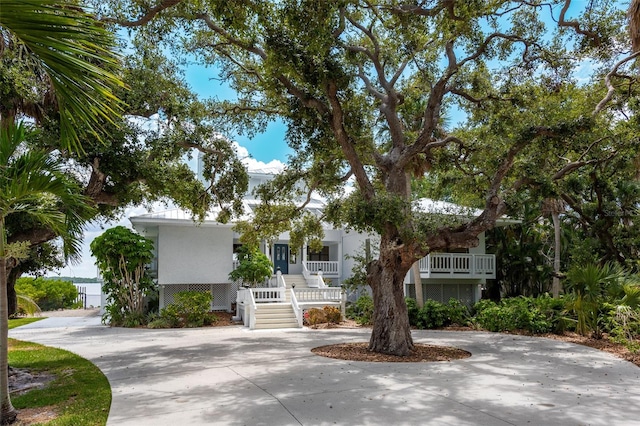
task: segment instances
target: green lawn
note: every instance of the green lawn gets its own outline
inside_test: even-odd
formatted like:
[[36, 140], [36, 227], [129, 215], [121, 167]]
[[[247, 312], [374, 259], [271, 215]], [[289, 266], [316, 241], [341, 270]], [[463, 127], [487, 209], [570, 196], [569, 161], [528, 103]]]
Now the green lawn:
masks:
[[26, 318], [10, 319], [8, 322], [8, 328], [10, 329], [18, 327], [35, 322], [46, 318], [44, 317], [24, 317]]
[[12, 404], [17, 409], [54, 406], [59, 418], [45, 424], [74, 426], [81, 425], [105, 425], [108, 415], [111, 402], [111, 391], [109, 383], [103, 373], [89, 361], [70, 352], [33, 343], [9, 339], [9, 363], [12, 367], [28, 369], [31, 373], [46, 372], [54, 375], [55, 379], [48, 384], [45, 388], [32, 390], [22, 395], [12, 395]]

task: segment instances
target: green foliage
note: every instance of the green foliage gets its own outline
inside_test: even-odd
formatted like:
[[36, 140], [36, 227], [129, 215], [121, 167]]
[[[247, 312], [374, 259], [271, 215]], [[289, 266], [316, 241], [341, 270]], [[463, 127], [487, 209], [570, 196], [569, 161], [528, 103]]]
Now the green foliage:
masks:
[[237, 267], [229, 274], [229, 278], [234, 281], [239, 280], [248, 285], [253, 286], [263, 282], [273, 274], [273, 265], [267, 256], [259, 250], [257, 246], [243, 245], [239, 247], [237, 254], [239, 263]]
[[122, 111], [121, 102], [114, 94], [115, 89], [125, 85], [120, 78], [108, 69], [118, 65], [119, 61], [114, 51], [115, 43], [114, 34], [101, 25], [93, 14], [84, 11], [70, 2], [60, 2], [53, 0], [41, 0], [37, 2], [4, 0], [0, 26], [9, 31], [23, 44], [34, 62], [39, 63], [49, 76], [48, 80], [53, 87], [53, 93], [60, 108], [60, 132], [66, 148], [75, 151], [82, 151], [77, 129], [83, 125], [90, 127], [96, 138], [100, 139], [103, 129], [100, 125], [102, 121], [111, 122], [119, 117]]
[[211, 313], [211, 304], [213, 297], [210, 292], [183, 291], [174, 294], [174, 302], [162, 309], [157, 319], [149, 322], [149, 328], [200, 327], [214, 323], [217, 319], [215, 314]]
[[458, 300], [452, 298], [445, 304], [429, 299], [424, 304], [422, 308], [418, 306], [416, 300], [412, 298], [406, 298], [405, 301], [407, 305], [410, 325], [420, 329], [434, 329], [452, 325], [466, 326], [470, 320], [470, 314], [468, 308]]
[[137, 326], [145, 323], [145, 297], [151, 296], [155, 289], [154, 283], [146, 270], [146, 265], [150, 263], [153, 258], [153, 241], [141, 236], [122, 226], [117, 226], [106, 231], [91, 243], [91, 250], [96, 259], [104, 281], [103, 290], [106, 294], [107, 298], [103, 320], [114, 326]]
[[70, 352], [29, 342], [24, 342], [10, 339], [9, 362], [12, 367], [28, 369], [32, 373], [48, 373], [54, 375], [55, 379], [43, 389], [33, 389], [26, 393], [19, 395], [12, 395], [11, 399], [14, 406], [19, 409], [46, 407], [55, 411], [58, 417], [49, 424], [62, 425], [75, 425], [102, 426], [106, 424], [111, 402], [111, 388], [107, 379], [101, 371], [89, 361]]
[[620, 291], [624, 272], [618, 267], [608, 262], [601, 266], [593, 263], [589, 263], [585, 265], [575, 265], [567, 272], [567, 282], [564, 287], [567, 292], [566, 305], [567, 311], [575, 316], [576, 326], [576, 332], [584, 336], [592, 335], [597, 338], [602, 338], [604, 317], [602, 307], [603, 303], [612, 300], [612, 296]]
[[548, 296], [538, 298], [522, 297], [504, 299], [498, 303], [488, 300], [482, 300], [474, 305], [475, 316], [474, 320], [476, 324], [485, 329], [496, 332], [511, 331], [526, 331], [533, 334], [551, 332], [556, 330], [561, 318], [561, 303], [552, 301]]
[[373, 300], [369, 294], [365, 293], [360, 296], [356, 302], [349, 305], [346, 310], [346, 316], [351, 319], [355, 320], [358, 324], [363, 325], [371, 325], [373, 318], [374, 307]]
[[31, 299], [44, 311], [48, 311], [62, 309], [70, 309], [79, 307], [81, 305], [77, 301], [77, 289], [70, 281], [54, 280], [46, 279], [41, 277], [37, 278], [24, 277], [18, 279], [15, 286], [16, 292], [25, 295]]

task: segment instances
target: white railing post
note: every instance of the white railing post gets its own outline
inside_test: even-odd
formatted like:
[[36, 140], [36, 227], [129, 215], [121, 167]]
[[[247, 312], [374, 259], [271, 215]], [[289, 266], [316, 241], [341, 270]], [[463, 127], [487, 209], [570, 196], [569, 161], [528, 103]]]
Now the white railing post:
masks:
[[303, 327], [303, 323], [302, 308], [299, 306], [295, 292], [295, 289], [291, 288], [290, 291], [292, 307], [296, 316], [296, 318], [299, 327]]
[[322, 269], [319, 269], [317, 273], [317, 277], [318, 287], [319, 288], [327, 287], [324, 282]]
[[286, 284], [283, 277], [281, 270], [278, 268], [276, 272], [276, 287], [286, 287]]
[[248, 294], [249, 292], [249, 303], [247, 304], [249, 309], [249, 314], [247, 315], [249, 320], [249, 327], [251, 330], [255, 329], [256, 315], [257, 306], [253, 295], [252, 289], [249, 289]]
[[345, 321], [346, 317], [346, 291], [344, 287], [342, 285], [341, 290], [341, 311], [342, 321]]

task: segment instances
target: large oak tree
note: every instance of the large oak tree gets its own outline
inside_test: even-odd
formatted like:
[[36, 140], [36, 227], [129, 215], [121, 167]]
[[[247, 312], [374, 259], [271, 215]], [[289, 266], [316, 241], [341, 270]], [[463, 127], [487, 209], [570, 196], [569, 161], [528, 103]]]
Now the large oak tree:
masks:
[[[619, 95], [622, 71], [631, 65], [629, 34], [622, 31], [626, 15], [611, 2], [531, 1], [469, 1], [437, 0], [412, 2], [394, 1], [262, 1], [168, 0], [157, 2], [112, 0], [98, 4], [104, 20], [127, 28], [140, 42], [161, 45], [168, 52], [213, 65], [237, 93], [237, 101], [211, 102], [210, 109], [221, 131], [251, 132], [262, 129], [266, 121], [279, 117], [288, 125], [287, 142], [295, 150], [285, 173], [258, 191], [263, 201], [253, 224], [241, 226], [246, 238], [271, 237], [289, 227], [319, 236], [319, 228], [292, 198], [301, 196], [294, 183], [304, 181], [307, 191], [316, 191], [331, 200], [323, 218], [362, 231], [380, 234], [379, 257], [368, 264], [367, 281], [373, 290], [375, 311], [370, 350], [405, 356], [413, 347], [403, 292], [403, 280], [411, 265], [430, 252], [475, 246], [479, 234], [492, 227], [505, 211], [509, 196], [524, 186], [513, 168], [523, 161], [544, 160], [544, 150], [598, 125], [598, 118]], [[583, 63], [611, 68], [607, 84], [593, 101], [586, 116], [572, 111], [555, 116], [549, 111], [526, 111], [528, 119], [487, 140], [477, 139], [482, 133], [469, 128], [457, 132], [447, 119], [459, 108], [495, 110], [487, 118], [499, 130], [502, 119], [516, 119], [504, 111], [525, 111], [530, 105], [529, 96], [552, 97], [558, 86], [575, 78], [577, 68]], [[474, 177], [475, 192], [482, 192], [482, 215], [462, 221], [443, 221], [443, 216], [420, 213], [412, 204], [411, 177], [419, 178], [429, 171], [440, 173], [455, 167]], [[353, 181], [356, 190], [346, 197], [344, 186]], [[562, 99], [557, 99], [549, 108], [562, 109]]]

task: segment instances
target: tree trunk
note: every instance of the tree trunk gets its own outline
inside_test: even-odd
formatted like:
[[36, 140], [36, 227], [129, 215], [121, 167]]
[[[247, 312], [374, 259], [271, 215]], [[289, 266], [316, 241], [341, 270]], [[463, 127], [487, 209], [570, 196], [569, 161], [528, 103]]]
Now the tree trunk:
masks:
[[559, 297], [561, 289], [560, 276], [559, 277], [560, 272], [561, 236], [561, 230], [559, 216], [559, 211], [552, 211], [551, 214], [554, 227], [554, 263], [553, 261], [554, 274], [552, 284], [552, 294], [554, 298]]
[[12, 405], [9, 394], [8, 381], [8, 317], [7, 286], [6, 258], [0, 255], [0, 405], [0, 424], [10, 424], [14, 422], [17, 416], [17, 412]]
[[419, 260], [412, 265], [412, 271], [414, 278], [415, 292], [417, 304], [421, 309], [424, 305], [424, 298], [420, 271]]
[[17, 294], [15, 289], [15, 285], [17, 281], [21, 274], [19, 267], [15, 267], [8, 270], [7, 277], [7, 290], [8, 312], [8, 317], [12, 317], [17, 311]]
[[367, 273], [367, 280], [373, 291], [374, 311], [373, 328], [368, 349], [374, 352], [403, 356], [407, 356], [414, 347], [410, 329], [407, 309], [404, 297], [404, 278], [412, 263], [403, 262], [400, 253], [389, 243], [389, 239], [382, 237], [379, 259], [370, 264]]

